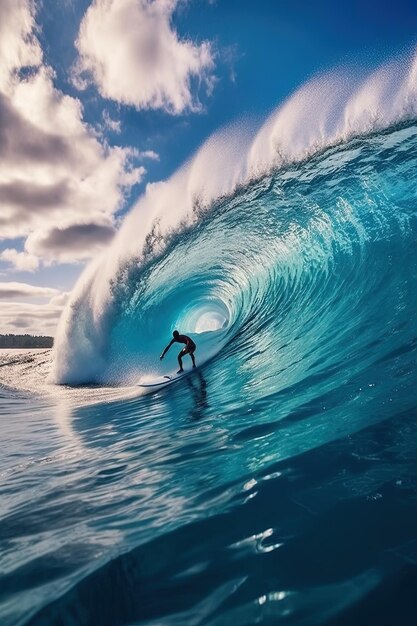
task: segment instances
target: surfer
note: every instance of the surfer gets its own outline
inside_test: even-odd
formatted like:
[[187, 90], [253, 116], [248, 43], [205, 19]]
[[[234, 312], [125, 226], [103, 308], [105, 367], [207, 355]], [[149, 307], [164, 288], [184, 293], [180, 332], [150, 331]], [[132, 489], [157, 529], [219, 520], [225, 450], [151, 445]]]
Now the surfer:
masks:
[[177, 374], [183, 372], [182, 361], [182, 357], [187, 354], [190, 354], [194, 368], [196, 367], [194, 355], [194, 352], [196, 348], [196, 345], [192, 339], [186, 335], [181, 335], [177, 330], [173, 330], [173, 338], [166, 348], [164, 350], [159, 359], [162, 360], [169, 349], [175, 342], [185, 344], [185, 346], [178, 355], [178, 361], [180, 368]]

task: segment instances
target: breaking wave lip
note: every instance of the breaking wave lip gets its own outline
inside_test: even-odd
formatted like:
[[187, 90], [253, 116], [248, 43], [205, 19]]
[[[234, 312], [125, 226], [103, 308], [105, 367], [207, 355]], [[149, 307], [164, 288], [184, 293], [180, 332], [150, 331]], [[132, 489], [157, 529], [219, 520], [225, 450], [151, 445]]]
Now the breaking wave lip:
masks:
[[[178, 326], [191, 334], [198, 333], [198, 344], [206, 358], [211, 358], [237, 333], [250, 314], [248, 303], [259, 297], [260, 282], [279, 279], [267, 272], [268, 258], [256, 258], [256, 231], [248, 243], [252, 262], [250, 266], [239, 258], [223, 258], [228, 249], [227, 238], [234, 236], [229, 223], [225, 233], [214, 231], [209, 209], [229, 197], [228, 210], [234, 211], [233, 193], [239, 190], [247, 194], [259, 192], [256, 182], [268, 186], [268, 176], [285, 166], [309, 159], [318, 153], [356, 137], [371, 134], [417, 117], [417, 53], [400, 56], [359, 79], [353, 72], [338, 70], [310, 79], [272, 113], [259, 130], [247, 123], [235, 124], [216, 133], [206, 141], [193, 158], [166, 181], [148, 185], [145, 193], [128, 215], [108, 250], [93, 260], [76, 285], [59, 324], [55, 342], [51, 379], [57, 384], [77, 384], [91, 382], [133, 382], [143, 375], [165, 373], [158, 363], [149, 366], [150, 355], [153, 362], [174, 327]], [[190, 267], [184, 240], [191, 246], [197, 237], [200, 255], [192, 255], [194, 267]], [[216, 245], [223, 255], [216, 255]]]

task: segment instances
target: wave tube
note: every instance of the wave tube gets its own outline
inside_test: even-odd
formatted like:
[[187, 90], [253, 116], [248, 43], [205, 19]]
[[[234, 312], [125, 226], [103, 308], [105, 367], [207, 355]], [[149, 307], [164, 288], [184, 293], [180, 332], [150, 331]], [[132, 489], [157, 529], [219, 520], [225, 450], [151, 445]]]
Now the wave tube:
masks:
[[[223, 352], [250, 354], [282, 349], [281, 356], [305, 363], [309, 350], [338, 317], [343, 320], [351, 306], [359, 317], [370, 286], [363, 284], [363, 260], [370, 254], [370, 244], [390, 237], [395, 229], [404, 234], [409, 215], [399, 210], [395, 215], [380, 193], [386, 182], [380, 175], [380, 161], [385, 162], [384, 151], [414, 139], [412, 121], [417, 111], [417, 56], [393, 61], [360, 80], [347, 72], [333, 72], [310, 80], [273, 113], [259, 130], [245, 123], [221, 130], [204, 143], [195, 156], [167, 181], [148, 185], [145, 193], [127, 217], [109, 248], [92, 262], [78, 281], [60, 322], [54, 346], [53, 380], [58, 383], [133, 382], [143, 375], [166, 373], [168, 364], [157, 359], [174, 328], [191, 335], [198, 345], [196, 356], [200, 363]], [[286, 354], [284, 336], [295, 337], [303, 335], [303, 346], [300, 355]], [[275, 361], [265, 356], [262, 363], [274, 376], [278, 370]], [[346, 318], [346, 329], [359, 321], [355, 315]], [[360, 282], [353, 290], [353, 276]]]

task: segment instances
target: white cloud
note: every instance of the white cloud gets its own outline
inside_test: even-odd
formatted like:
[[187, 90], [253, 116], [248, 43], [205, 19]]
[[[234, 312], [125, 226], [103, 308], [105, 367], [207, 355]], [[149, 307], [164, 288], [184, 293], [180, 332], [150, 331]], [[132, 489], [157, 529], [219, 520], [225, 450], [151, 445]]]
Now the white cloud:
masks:
[[[20, 270], [35, 270], [40, 258], [50, 262], [62, 260], [75, 261], [85, 259], [94, 254], [97, 248], [109, 239], [103, 236], [104, 224], [109, 231], [114, 229], [114, 215], [124, 205], [126, 194], [134, 184], [140, 182], [146, 171], [143, 166], [137, 167], [138, 151], [132, 148], [110, 147], [84, 122], [82, 105], [79, 100], [64, 94], [55, 87], [53, 70], [44, 64], [40, 44], [36, 37], [35, 9], [32, 0], [3, 0], [0, 4], [0, 239], [28, 238], [23, 253], [9, 247], [0, 257]], [[89, 237], [82, 236], [67, 243], [63, 255], [55, 244], [57, 238], [50, 235], [66, 228], [69, 234], [78, 228], [85, 235], [86, 221], [90, 226]]]
[[37, 269], [39, 265], [39, 260], [36, 256], [29, 254], [26, 251], [20, 252], [13, 248], [6, 248], [0, 255], [0, 259], [8, 263], [13, 266], [16, 270], [21, 271], [33, 271]]
[[52, 297], [50, 300], [49, 305], [52, 306], [59, 306], [63, 307], [67, 302], [69, 298], [70, 294], [70, 292], [62, 292], [57, 295]]
[[58, 290], [51, 288], [36, 286], [25, 283], [17, 282], [0, 282], [0, 299], [12, 299], [18, 297], [32, 297], [50, 298], [59, 294]]
[[12, 302], [0, 302], [0, 334], [25, 334], [25, 333], [37, 335], [54, 335], [58, 321], [62, 312], [62, 306], [53, 305], [49, 303], [42, 305], [30, 303]]
[[104, 110], [102, 115], [105, 128], [119, 134], [121, 131], [121, 124], [120, 120], [115, 120], [112, 118], [107, 110]]
[[114, 226], [111, 222], [107, 222], [100, 223], [97, 221], [75, 224], [70, 224], [66, 226], [56, 226], [31, 234], [26, 241], [26, 248], [30, 255], [36, 255], [42, 257], [45, 261], [58, 260], [61, 262], [68, 262], [74, 259], [74, 256], [80, 260], [91, 258], [102, 247], [110, 242], [116, 232]]
[[214, 84], [214, 55], [210, 43], [205, 41], [199, 45], [185, 39], [180, 39], [172, 24], [172, 16], [180, 0], [94, 0], [83, 18], [77, 42], [79, 57], [74, 70], [74, 82], [80, 88], [85, 88], [89, 82], [94, 82], [102, 96], [124, 104], [132, 105], [139, 109], [162, 109], [174, 114], [199, 110], [201, 105], [198, 99], [198, 88], [204, 86], [210, 93]]
[[[26, 333], [38, 335], [54, 335], [56, 327], [69, 294], [55, 289], [37, 286], [19, 282], [0, 282], [0, 334], [17, 334]], [[38, 299], [48, 299], [45, 303], [39, 305]]]
[[33, 16], [34, 12], [33, 3], [31, 0], [3, 0], [0, 4], [0, 89], [5, 87], [14, 71], [23, 67], [37, 66], [41, 63], [42, 55], [41, 49], [38, 40], [33, 36], [34, 24]]
[[142, 151], [138, 152], [138, 158], [145, 159], [147, 159], [159, 161], [159, 154], [152, 150], [145, 150], [147, 151]]

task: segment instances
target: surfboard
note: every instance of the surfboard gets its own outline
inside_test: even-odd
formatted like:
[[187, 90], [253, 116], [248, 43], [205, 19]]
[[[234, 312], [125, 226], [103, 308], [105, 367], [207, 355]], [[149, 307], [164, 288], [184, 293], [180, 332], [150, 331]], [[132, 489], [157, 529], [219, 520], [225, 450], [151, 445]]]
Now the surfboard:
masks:
[[185, 373], [169, 375], [161, 376], [151, 380], [137, 383], [137, 386], [145, 388], [156, 387], [162, 387], [174, 382], [183, 376], [187, 372], [183, 372]]

